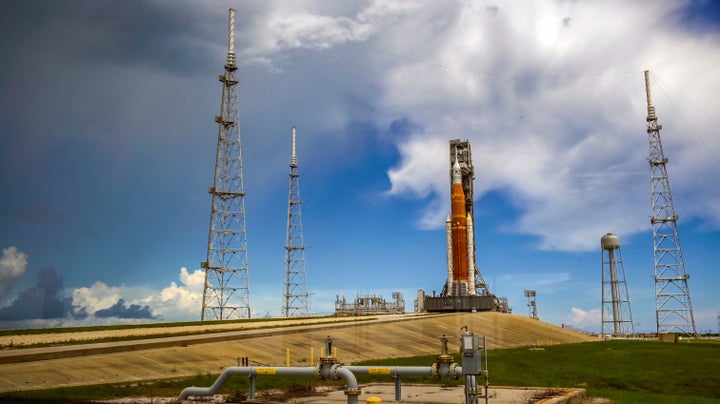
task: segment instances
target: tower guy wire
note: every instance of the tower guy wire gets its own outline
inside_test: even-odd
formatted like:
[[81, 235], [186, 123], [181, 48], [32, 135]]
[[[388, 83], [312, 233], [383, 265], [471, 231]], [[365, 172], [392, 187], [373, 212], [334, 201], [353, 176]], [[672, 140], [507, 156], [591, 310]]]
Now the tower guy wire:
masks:
[[219, 76], [222, 87], [221, 113], [214, 118], [218, 125], [218, 134], [217, 149], [213, 186], [208, 189], [212, 199], [207, 252], [207, 259], [199, 265], [205, 270], [205, 277], [201, 316], [201, 320], [223, 320], [251, 318], [249, 292], [247, 245], [242, 166], [242, 153], [239, 123], [238, 96], [234, 42], [234, 9], [229, 9], [228, 52], [223, 75]]
[[693, 336], [697, 335], [688, 284], [689, 276], [685, 271], [677, 224], [679, 217], [675, 214], [666, 165], [668, 161], [664, 154], [660, 134], [662, 126], [658, 124], [650, 90], [649, 71], [644, 71], [648, 111], [647, 128], [649, 143], [649, 161], [651, 172], [651, 220], [653, 236], [655, 293], [656, 297], [656, 321], [658, 334], [671, 333]]
[[288, 212], [287, 225], [286, 256], [284, 274], [284, 288], [282, 312], [282, 317], [304, 316], [308, 315], [308, 295], [306, 287], [306, 275], [304, 255], [304, 243], [302, 231], [301, 201], [300, 196], [298, 165], [296, 154], [296, 130], [294, 126], [291, 131], [292, 145], [289, 180]]

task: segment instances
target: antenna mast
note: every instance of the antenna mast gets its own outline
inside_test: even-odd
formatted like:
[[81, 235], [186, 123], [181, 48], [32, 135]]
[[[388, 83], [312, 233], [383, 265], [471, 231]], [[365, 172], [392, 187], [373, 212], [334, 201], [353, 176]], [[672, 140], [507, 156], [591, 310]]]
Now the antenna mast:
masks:
[[290, 175], [288, 205], [287, 234], [285, 271], [284, 269], [285, 280], [282, 313], [282, 317], [303, 316], [308, 316], [308, 294], [306, 288], [306, 276], [304, 256], [304, 244], [302, 232], [301, 205], [298, 167], [296, 155], [296, 130], [294, 126], [291, 131], [292, 139], [292, 147], [290, 165]]
[[249, 291], [246, 228], [242, 166], [242, 153], [239, 123], [238, 98], [234, 44], [234, 8], [229, 10], [228, 51], [223, 75], [219, 76], [219, 81], [223, 84], [220, 115], [215, 117], [218, 127], [218, 138], [213, 187], [207, 188], [212, 197], [211, 213], [208, 239], [207, 258], [200, 266], [205, 269], [205, 280], [201, 316], [201, 320], [221, 320], [251, 318]]
[[695, 336], [696, 330], [688, 285], [689, 275], [685, 272], [677, 225], [679, 218], [675, 213], [672, 200], [666, 165], [668, 160], [664, 155], [660, 134], [662, 127], [658, 123], [650, 92], [649, 71], [644, 71], [648, 110], [647, 129], [649, 140], [649, 162], [651, 170], [651, 219], [654, 249], [654, 275], [655, 285], [657, 334], [676, 333]]

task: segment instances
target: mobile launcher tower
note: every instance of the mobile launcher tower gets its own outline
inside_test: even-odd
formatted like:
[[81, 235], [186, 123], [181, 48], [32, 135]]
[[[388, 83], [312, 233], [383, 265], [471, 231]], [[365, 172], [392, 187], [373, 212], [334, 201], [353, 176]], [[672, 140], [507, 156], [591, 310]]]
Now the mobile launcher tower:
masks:
[[419, 291], [418, 302], [418, 311], [440, 312], [500, 311], [499, 299], [490, 293], [489, 288], [477, 267], [475, 257], [473, 190], [474, 170], [472, 160], [470, 143], [466, 140], [455, 139], [450, 141], [451, 212], [446, 221], [447, 271], [447, 279], [440, 296], [426, 296], [423, 291]]

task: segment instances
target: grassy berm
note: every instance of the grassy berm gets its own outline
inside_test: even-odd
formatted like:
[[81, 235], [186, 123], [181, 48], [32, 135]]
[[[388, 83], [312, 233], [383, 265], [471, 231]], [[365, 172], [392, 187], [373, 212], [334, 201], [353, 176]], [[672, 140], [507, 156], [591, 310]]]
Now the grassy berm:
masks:
[[[703, 340], [677, 343], [667, 343], [643, 341], [612, 341], [549, 346], [540, 351], [524, 348], [489, 350], [488, 357], [491, 386], [576, 387], [586, 388], [589, 396], [609, 398], [616, 403], [720, 403], [720, 342]], [[217, 375], [199, 375], [190, 379], [150, 382], [144, 384], [93, 386], [0, 394], [0, 401], [86, 402], [117, 397], [148, 396], [175, 396], [186, 386], [210, 386]], [[304, 378], [283, 379], [272, 377], [258, 377], [257, 389], [283, 389], [296, 396], [326, 382]], [[391, 365], [426, 366], [435, 361], [435, 356], [367, 361], [357, 365]], [[242, 398], [248, 389], [247, 377], [234, 377], [225, 385], [224, 392], [237, 399]], [[439, 380], [427, 378], [404, 377], [403, 383], [440, 383], [458, 385], [463, 381]], [[360, 376], [359, 382], [393, 382], [386, 376]]]

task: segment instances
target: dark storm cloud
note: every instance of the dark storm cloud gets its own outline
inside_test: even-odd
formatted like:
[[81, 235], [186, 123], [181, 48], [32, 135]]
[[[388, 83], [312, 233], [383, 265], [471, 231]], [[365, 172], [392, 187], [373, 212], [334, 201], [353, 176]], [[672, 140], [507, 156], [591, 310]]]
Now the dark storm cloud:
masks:
[[13, 40], [0, 45], [3, 54], [22, 57], [9, 59], [10, 63], [35, 60], [40, 68], [59, 59], [81, 59], [85, 63], [120, 65], [138, 64], [149, 65], [182, 74], [190, 73], [200, 60], [208, 57], [210, 50], [206, 45], [212, 40], [217, 41], [217, 37], [197, 22], [206, 9], [200, 5], [174, 1], [172, 8], [162, 3], [132, 0], [119, 2], [75, 1], [70, 2], [36, 1], [31, 2], [11, 1], [4, 4], [0, 24], [5, 35], [12, 35]]
[[[72, 306], [72, 298], [63, 297], [63, 280], [51, 266], [40, 271], [36, 285], [21, 292], [15, 300], [8, 306], [0, 309], [0, 321], [12, 321], [60, 319], [83, 319], [89, 317], [86, 308], [77, 308]], [[143, 319], [157, 319], [149, 306], [142, 306], [134, 304], [127, 305], [123, 299], [119, 299], [117, 303], [105, 309], [97, 310], [93, 316], [100, 318]]]
[[81, 318], [82, 314], [75, 315], [73, 311], [71, 298], [62, 298], [63, 285], [63, 281], [52, 267], [48, 267], [41, 270], [38, 276], [37, 284], [21, 292], [15, 300], [7, 307], [0, 309], [0, 320], [13, 321], [36, 319], [49, 319], [64, 318], [68, 316], [76, 318]]
[[125, 319], [154, 319], [157, 317], [153, 315], [149, 306], [142, 306], [133, 304], [126, 306], [124, 299], [119, 299], [116, 304], [106, 309], [98, 310], [94, 313], [96, 317], [104, 318], [111, 317], [115, 317]]

